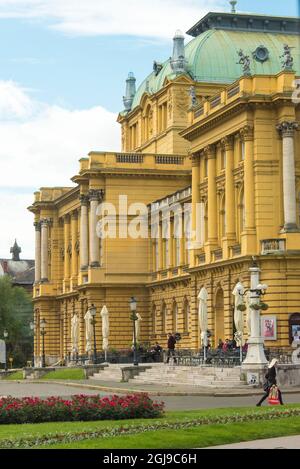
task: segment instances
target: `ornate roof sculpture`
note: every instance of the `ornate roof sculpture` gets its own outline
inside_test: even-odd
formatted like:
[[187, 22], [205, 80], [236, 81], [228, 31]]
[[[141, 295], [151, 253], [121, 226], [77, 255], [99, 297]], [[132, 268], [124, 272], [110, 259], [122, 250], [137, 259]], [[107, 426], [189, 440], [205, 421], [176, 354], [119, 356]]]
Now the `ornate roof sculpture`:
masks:
[[[251, 64], [251, 75], [274, 75], [280, 72], [283, 66], [282, 57], [283, 47], [287, 52], [294, 48], [299, 48], [300, 20], [295, 17], [279, 17], [251, 14], [240, 14], [235, 11], [235, 2], [232, 2], [233, 9], [231, 13], [224, 13], [210, 12], [186, 32], [194, 38], [184, 46], [184, 36], [178, 30], [173, 39], [173, 56], [163, 63], [159, 64], [159, 68], [155, 67], [153, 71], [141, 84], [131, 98], [131, 106], [126, 108], [126, 113], [138, 106], [144, 93], [154, 94], [163, 88], [166, 79], [171, 80], [175, 79], [178, 75], [183, 74], [190, 76], [196, 82], [229, 84], [239, 79], [243, 71], [236, 59], [238, 54], [241, 49], [245, 56], [255, 58]], [[295, 54], [293, 65], [295, 72], [300, 75], [300, 61], [299, 54]], [[289, 66], [288, 52], [285, 57], [285, 67]]]

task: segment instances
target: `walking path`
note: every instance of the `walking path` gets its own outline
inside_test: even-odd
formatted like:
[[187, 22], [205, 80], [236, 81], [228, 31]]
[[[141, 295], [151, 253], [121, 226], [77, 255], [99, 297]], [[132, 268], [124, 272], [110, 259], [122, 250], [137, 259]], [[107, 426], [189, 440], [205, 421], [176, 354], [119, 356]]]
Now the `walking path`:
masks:
[[293, 436], [291, 437], [285, 437], [275, 438], [264, 440], [258, 440], [240, 443], [212, 447], [204, 448], [205, 449], [300, 449], [300, 436]]
[[[250, 386], [236, 389], [231, 387], [225, 388], [210, 388], [198, 386], [179, 385], [167, 386], [155, 384], [148, 384], [120, 382], [104, 380], [97, 380], [79, 380], [75, 382], [70, 380], [53, 380], [49, 381], [43, 380], [35, 380], [35, 382], [62, 384], [66, 386], [70, 386], [83, 387], [87, 389], [92, 389], [107, 392], [125, 393], [138, 392], [146, 392], [150, 395], [155, 396], [199, 396], [222, 397], [236, 397], [259, 396], [264, 394], [262, 388], [254, 388]], [[295, 387], [291, 388], [282, 388], [283, 395], [292, 394], [299, 394], [299, 400], [300, 398], [300, 387]]]
[[[89, 385], [84, 381], [75, 382], [57, 381], [8, 381], [0, 380], [0, 396], [5, 396], [10, 395], [14, 397], [36, 396], [41, 397], [58, 396], [67, 397], [76, 394], [99, 394], [104, 395], [123, 392], [137, 392], [146, 391], [159, 401], [164, 401], [167, 410], [193, 410], [211, 408], [245, 407], [252, 406], [254, 407], [262, 394], [262, 390], [250, 390], [246, 394], [244, 390], [238, 394], [234, 394], [232, 389], [227, 390], [222, 389], [220, 393], [217, 392], [213, 393], [204, 390], [195, 394], [195, 388], [182, 390], [178, 387], [170, 392], [163, 389], [157, 390], [151, 385], [142, 388], [127, 389], [129, 383], [105, 383], [101, 382], [101, 386], [93, 385]], [[283, 398], [285, 403], [300, 403], [300, 389], [287, 391], [283, 391]]]

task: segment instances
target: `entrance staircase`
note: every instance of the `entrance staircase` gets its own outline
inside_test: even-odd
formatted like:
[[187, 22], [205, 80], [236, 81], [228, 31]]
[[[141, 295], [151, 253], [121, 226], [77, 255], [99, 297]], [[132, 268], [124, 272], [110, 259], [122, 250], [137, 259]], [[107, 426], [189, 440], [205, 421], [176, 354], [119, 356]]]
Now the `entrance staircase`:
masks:
[[[242, 388], [248, 384], [241, 377], [241, 371], [240, 367], [230, 368], [221, 368], [198, 366], [196, 367], [169, 365], [161, 363], [155, 363], [144, 369], [140, 370], [138, 375], [129, 379], [128, 383], [143, 385], [151, 384], [159, 386], [194, 386], [206, 388]], [[121, 382], [123, 379], [122, 369], [128, 367], [128, 365], [115, 364], [111, 364], [93, 375], [88, 379], [109, 382]]]
[[246, 386], [247, 384], [241, 377], [241, 372], [240, 367], [232, 368], [197, 367], [176, 366], [161, 364], [147, 370], [143, 373], [129, 380], [130, 383], [143, 384], [154, 384], [164, 386], [196, 386], [206, 388], [238, 388]]

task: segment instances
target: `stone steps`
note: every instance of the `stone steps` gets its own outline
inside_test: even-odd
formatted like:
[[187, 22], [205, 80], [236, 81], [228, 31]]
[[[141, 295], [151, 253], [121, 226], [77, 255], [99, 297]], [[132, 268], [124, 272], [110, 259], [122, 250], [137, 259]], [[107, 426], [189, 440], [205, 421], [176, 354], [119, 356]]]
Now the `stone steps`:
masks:
[[141, 384], [157, 384], [166, 386], [179, 385], [223, 388], [242, 387], [247, 384], [240, 379], [240, 368], [228, 369], [222, 369], [199, 367], [184, 367], [161, 365], [161, 367], [153, 369], [149, 369], [142, 374], [134, 378], [129, 382]]

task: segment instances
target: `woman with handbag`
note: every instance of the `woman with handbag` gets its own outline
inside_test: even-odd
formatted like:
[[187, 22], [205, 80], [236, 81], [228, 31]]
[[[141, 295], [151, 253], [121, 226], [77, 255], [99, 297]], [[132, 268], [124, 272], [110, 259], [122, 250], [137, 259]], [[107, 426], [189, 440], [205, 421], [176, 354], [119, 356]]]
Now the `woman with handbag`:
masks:
[[[265, 392], [264, 396], [261, 399], [256, 405], [257, 406], [261, 406], [262, 403], [269, 397], [270, 391], [275, 385], [277, 388], [276, 374], [276, 370], [275, 368], [278, 361], [277, 359], [273, 359], [268, 366], [268, 371], [266, 375], [265, 376], [266, 381], [264, 384], [263, 388]], [[284, 405], [283, 404], [281, 392], [277, 387], [278, 397], [280, 405]]]

